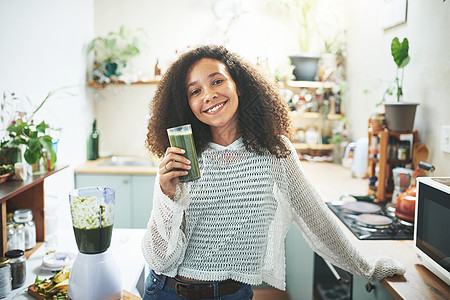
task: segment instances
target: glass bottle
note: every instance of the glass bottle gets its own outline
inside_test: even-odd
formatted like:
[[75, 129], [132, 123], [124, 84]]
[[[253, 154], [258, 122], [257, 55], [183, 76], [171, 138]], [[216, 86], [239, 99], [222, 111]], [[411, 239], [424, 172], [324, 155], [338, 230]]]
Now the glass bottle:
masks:
[[157, 77], [161, 75], [161, 70], [159, 66], [159, 59], [157, 59], [156, 62], [154, 69], [154, 73], [155, 77]]
[[99, 132], [97, 131], [96, 124], [96, 120], [94, 120], [92, 127], [92, 131], [89, 137], [88, 144], [88, 160], [95, 160], [99, 158]]

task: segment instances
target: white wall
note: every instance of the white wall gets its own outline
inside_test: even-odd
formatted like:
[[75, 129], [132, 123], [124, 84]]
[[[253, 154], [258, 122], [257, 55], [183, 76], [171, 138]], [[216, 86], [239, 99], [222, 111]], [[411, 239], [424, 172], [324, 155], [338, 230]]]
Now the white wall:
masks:
[[[228, 0], [224, 1], [202, 0], [169, 0], [165, 1], [145, 0], [122, 1], [118, 0], [95, 0], [95, 36], [104, 36], [111, 31], [117, 31], [122, 24], [134, 30], [141, 28], [148, 34], [145, 39], [147, 46], [142, 55], [131, 61], [135, 71], [143, 77], [152, 78], [156, 59], [159, 58], [160, 66], [163, 70], [175, 59], [177, 53], [195, 45], [208, 43], [225, 44], [230, 49], [237, 52], [255, 64], [259, 56], [263, 60], [268, 58], [272, 74], [284, 66], [289, 65], [288, 56], [299, 52], [296, 24], [276, 0]], [[93, 93], [97, 101], [95, 107], [95, 113], [100, 134], [100, 152], [104, 154], [116, 154], [142, 156], [149, 155], [143, 147], [146, 131], [145, 117], [155, 86], [128, 86], [125, 91], [122, 87], [110, 87]], [[345, 0], [320, 0], [328, 7], [332, 8], [324, 18], [328, 21], [322, 26], [331, 30], [341, 30], [346, 23], [339, 19], [339, 26], [327, 26], [335, 17], [345, 15]], [[214, 6], [218, 1], [235, 6], [238, 13], [232, 21], [228, 22], [215, 13]], [[315, 42], [313, 49], [321, 49], [323, 43]], [[321, 29], [324, 34], [327, 30]]]
[[[367, 136], [367, 121], [371, 113], [375, 112], [375, 106], [381, 99], [384, 89], [378, 82], [380, 79], [391, 80], [395, 78], [396, 68], [390, 53], [390, 43], [396, 35], [402, 40], [406, 36], [409, 41], [411, 62], [405, 67], [404, 90], [404, 101], [420, 103], [416, 114], [415, 127], [419, 133], [419, 139], [426, 144], [430, 151], [429, 162], [436, 166], [435, 176], [450, 176], [450, 155], [440, 151], [440, 133], [441, 125], [450, 125], [450, 103], [449, 99], [450, 91], [450, 35], [447, 30], [450, 26], [450, 1], [408, 1], [407, 22], [390, 29], [382, 30], [379, 20], [382, 16], [382, 0], [375, 1], [369, 0], [348, 0], [348, 54], [347, 75], [349, 86], [349, 96], [345, 101], [345, 109], [355, 137]], [[370, 89], [371, 93], [367, 95], [362, 94], [364, 89]]]
[[69, 90], [77, 96], [50, 99], [36, 116], [37, 119], [43, 119], [52, 126], [61, 128], [60, 140], [58, 144], [58, 165], [69, 165], [69, 167], [46, 180], [45, 188], [47, 194], [57, 195], [61, 201], [67, 201], [68, 193], [73, 187], [73, 168], [86, 160], [86, 141], [90, 128], [89, 124], [93, 118], [93, 101], [86, 96], [86, 61], [85, 48], [87, 43], [93, 36], [93, 1], [89, 0], [78, 1], [74, 0], [67, 1], [47, 0], [37, 1], [27, 0], [19, 1], [0, 1], [0, 92], [7, 90], [14, 91], [18, 94], [28, 96], [35, 106], [44, 99], [48, 92], [64, 86], [75, 86]]

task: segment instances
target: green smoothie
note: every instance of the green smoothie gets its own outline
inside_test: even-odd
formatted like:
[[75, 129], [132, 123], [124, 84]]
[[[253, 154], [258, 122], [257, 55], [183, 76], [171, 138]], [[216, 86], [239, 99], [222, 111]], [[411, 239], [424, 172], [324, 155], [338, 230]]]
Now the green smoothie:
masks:
[[187, 170], [188, 174], [184, 176], [180, 176], [179, 179], [182, 182], [186, 182], [195, 180], [200, 178], [200, 173], [198, 164], [196, 151], [192, 131], [189, 125], [184, 125], [179, 127], [168, 129], [168, 135], [171, 146], [181, 148], [186, 151], [183, 156], [190, 160], [191, 164], [191, 169]]
[[76, 241], [78, 248], [81, 253], [88, 254], [102, 253], [108, 249], [110, 245], [112, 235], [113, 225], [105, 227], [92, 229], [80, 229], [73, 226]]

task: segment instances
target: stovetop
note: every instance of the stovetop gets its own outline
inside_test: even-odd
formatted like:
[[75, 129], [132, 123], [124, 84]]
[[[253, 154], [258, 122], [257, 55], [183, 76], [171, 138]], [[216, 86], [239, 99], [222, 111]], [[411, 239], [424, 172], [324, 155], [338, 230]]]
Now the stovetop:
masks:
[[353, 233], [359, 240], [412, 240], [414, 231], [412, 224], [407, 224], [401, 220], [388, 210], [385, 205], [375, 204], [380, 206], [381, 210], [375, 214], [388, 217], [392, 220], [392, 224], [385, 226], [380, 226], [379, 228], [362, 226], [356, 220], [358, 214], [349, 213], [340, 207], [347, 202], [345, 201], [335, 201], [333, 202], [326, 202], [327, 205], [332, 211]]

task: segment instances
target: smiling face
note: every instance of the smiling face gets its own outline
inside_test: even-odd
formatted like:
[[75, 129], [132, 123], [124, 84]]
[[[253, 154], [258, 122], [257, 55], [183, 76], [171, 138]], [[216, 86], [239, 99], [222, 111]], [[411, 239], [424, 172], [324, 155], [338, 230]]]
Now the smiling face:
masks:
[[223, 63], [215, 59], [204, 58], [193, 64], [187, 75], [186, 82], [187, 95], [190, 108], [198, 120], [210, 126], [212, 135], [214, 140], [217, 135], [228, 134], [238, 134], [238, 123], [237, 110], [239, 102], [238, 97], [238, 92], [234, 81]]

